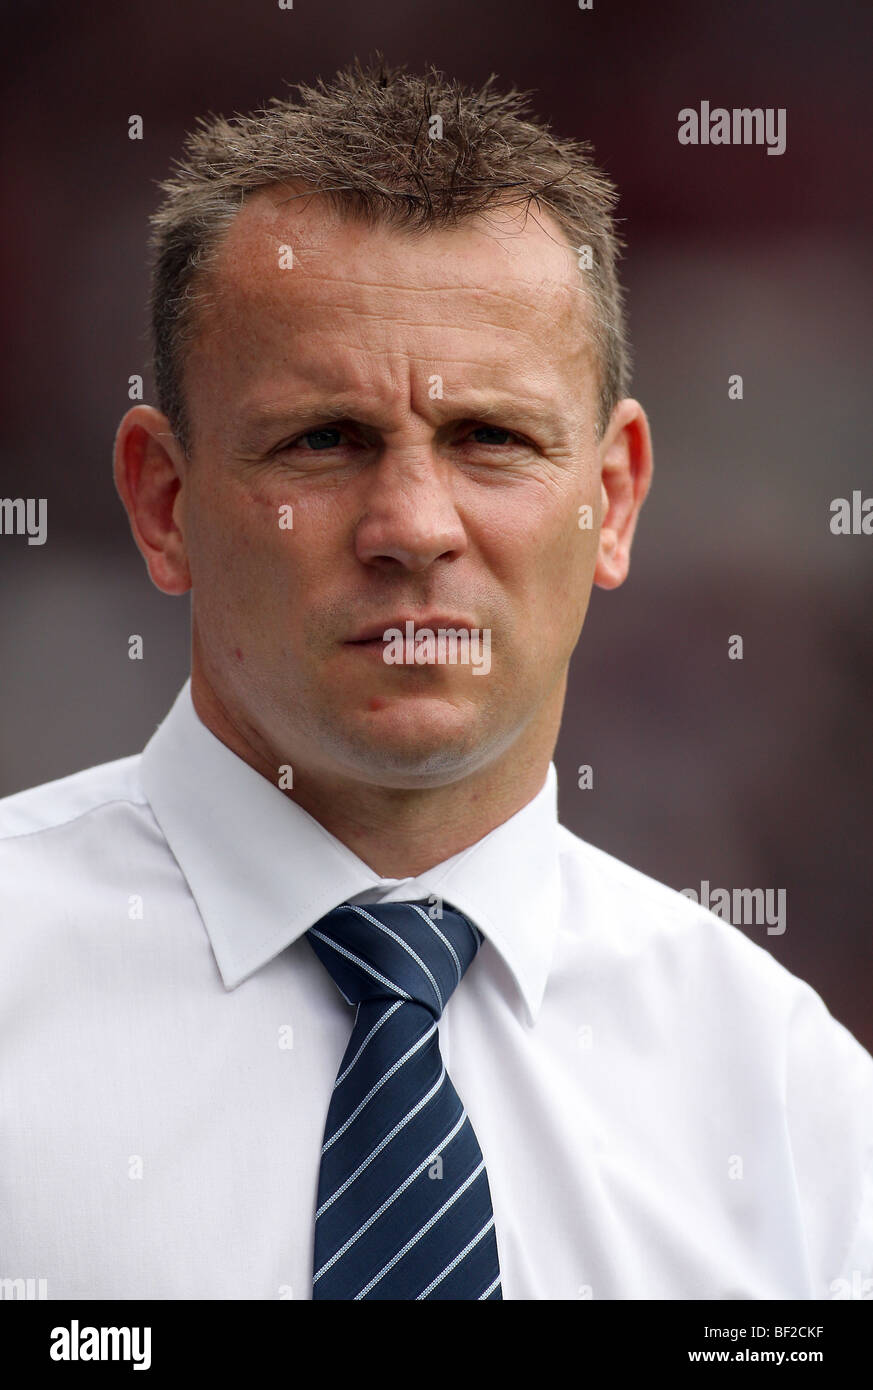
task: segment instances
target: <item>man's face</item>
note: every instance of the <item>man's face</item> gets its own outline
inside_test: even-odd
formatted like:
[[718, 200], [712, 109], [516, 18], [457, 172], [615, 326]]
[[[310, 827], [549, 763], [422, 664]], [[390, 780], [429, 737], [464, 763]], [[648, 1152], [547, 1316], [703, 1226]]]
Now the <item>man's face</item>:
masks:
[[[461, 227], [416, 235], [339, 218], [318, 197], [291, 199], [289, 189], [271, 188], [252, 197], [233, 223], [209, 277], [183, 379], [193, 443], [175, 508], [193, 588], [194, 670], [245, 734], [280, 759], [385, 786], [412, 787], [451, 783], [502, 754], [543, 710], [561, 701], [568, 662], [584, 620], [595, 568], [601, 499], [595, 368], [575, 257], [547, 217], [500, 212]], [[385, 664], [383, 642], [354, 643], [363, 628], [402, 627], [408, 617], [420, 628], [469, 626], [490, 632], [490, 671], [459, 664]], [[580, 530], [579, 508], [592, 507], [595, 527]]]

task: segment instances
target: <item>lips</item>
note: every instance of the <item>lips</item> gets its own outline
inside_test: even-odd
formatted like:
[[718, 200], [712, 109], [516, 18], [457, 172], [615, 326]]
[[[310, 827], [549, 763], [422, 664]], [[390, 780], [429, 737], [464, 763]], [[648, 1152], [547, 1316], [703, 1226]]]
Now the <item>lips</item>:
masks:
[[403, 614], [391, 616], [363, 627], [352, 636], [344, 640], [349, 644], [362, 644], [375, 641], [383, 641], [385, 632], [393, 628], [398, 629], [405, 634], [405, 624], [412, 621], [416, 632], [421, 629], [429, 629], [435, 631], [440, 628], [446, 629], [450, 628], [471, 630], [476, 628], [475, 622], [462, 616], [444, 614], [418, 615]]

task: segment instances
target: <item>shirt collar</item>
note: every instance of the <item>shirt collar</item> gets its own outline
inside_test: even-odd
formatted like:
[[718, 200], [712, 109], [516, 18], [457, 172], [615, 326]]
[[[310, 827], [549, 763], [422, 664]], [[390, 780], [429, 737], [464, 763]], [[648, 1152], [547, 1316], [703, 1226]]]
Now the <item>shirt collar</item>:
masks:
[[392, 889], [402, 881], [406, 898], [440, 897], [470, 917], [502, 957], [523, 996], [530, 1024], [536, 1022], [552, 959], [560, 899], [556, 769], [552, 762], [540, 792], [517, 813], [473, 845], [410, 880], [383, 879], [318, 822], [225, 745], [202, 723], [193, 705], [189, 678], [142, 754], [142, 782], [153, 813], [185, 877], [203, 921], [226, 989], [233, 989], [307, 931], [321, 917], [338, 904], [368, 890]]

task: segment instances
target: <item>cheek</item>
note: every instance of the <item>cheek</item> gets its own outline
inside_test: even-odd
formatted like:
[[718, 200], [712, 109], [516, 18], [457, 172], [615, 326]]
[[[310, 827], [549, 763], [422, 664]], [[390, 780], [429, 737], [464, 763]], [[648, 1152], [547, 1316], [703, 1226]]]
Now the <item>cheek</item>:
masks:
[[195, 546], [202, 560], [219, 578], [226, 571], [254, 572], [280, 566], [293, 551], [299, 534], [297, 511], [283, 490], [226, 485], [205, 487], [195, 501]]
[[234, 642], [245, 648], [245, 638], [267, 632], [277, 619], [283, 620], [294, 592], [295, 550], [294, 516], [288, 517], [292, 527], [283, 528], [278, 504], [244, 489], [205, 487], [192, 508], [193, 524], [186, 533], [193, 584], [193, 603], [202, 627], [206, 623], [214, 633], [234, 633]]
[[538, 580], [552, 592], [568, 600], [578, 584], [594, 572], [597, 550], [597, 513], [592, 501], [579, 500], [575, 493], [562, 499], [560, 507], [554, 513], [542, 516], [538, 525], [533, 521], [530, 533]]
[[543, 639], [542, 646], [566, 655], [576, 643], [589, 603], [597, 557], [596, 512], [579, 512], [576, 501], [563, 508], [561, 516], [539, 530], [532, 528], [526, 565], [527, 583], [519, 593], [520, 610], [523, 622], [531, 632], [536, 628]]

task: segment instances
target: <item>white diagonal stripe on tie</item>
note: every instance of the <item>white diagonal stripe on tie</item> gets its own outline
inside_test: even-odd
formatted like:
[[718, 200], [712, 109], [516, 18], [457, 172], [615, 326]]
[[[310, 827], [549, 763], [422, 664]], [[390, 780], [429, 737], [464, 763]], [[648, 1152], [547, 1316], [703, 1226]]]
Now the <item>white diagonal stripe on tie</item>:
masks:
[[462, 1114], [448, 1135], [442, 1140], [440, 1144], [404, 1181], [391, 1195], [346, 1242], [313, 1277], [313, 1283], [325, 1272], [336, 1263], [402, 1193], [423, 1170], [428, 1167], [457, 1134], [466, 1119], [466, 1111]]
[[361, 968], [373, 978], [389, 987], [396, 994], [407, 1000], [411, 997], [400, 987], [372, 967], [366, 962], [355, 955], [328, 936], [318, 931], [314, 927], [309, 929], [309, 934], [316, 937]]
[[489, 1220], [478, 1233], [444, 1270], [417, 1297], [417, 1301], [426, 1298], [432, 1291], [447, 1275], [453, 1271], [487, 1233], [494, 1224], [493, 1214]]
[[432, 973], [426, 964], [411, 946], [400, 936], [384, 923], [380, 922], [376, 918], [359, 906], [349, 904], [350, 909], [367, 920], [403, 948], [418, 965], [429, 981], [435, 993], [437, 999], [439, 1012], [442, 1013], [443, 1007], [442, 995], [438, 985]]
[[448, 939], [438, 928], [431, 917], [420, 907], [414, 903], [409, 904], [427, 923], [431, 929], [442, 942], [452, 958], [456, 972], [458, 985], [462, 977], [462, 968], [458, 957], [451, 943]]
[[342, 1073], [338, 1076], [334, 1085], [334, 1090], [344, 1081], [351, 1071], [372, 1038], [402, 1003], [402, 1000], [396, 1000], [382, 1015], [364, 1039], [354, 1057]]
[[322, 1155], [326, 1152], [356, 1118], [379, 1090], [406, 1062], [415, 1053], [420, 1049], [437, 1030], [437, 1025], [434, 1021], [431, 1026], [402, 1057], [397, 1060], [393, 1065], [370, 1090], [353, 1112], [322, 1147]]
[[316, 1212], [316, 1220], [339, 1198], [384, 1148], [427, 1103], [439, 1092], [446, 1075], [446, 1069], [443, 1061], [438, 1080], [403, 1117], [360, 1164], [353, 1174], [327, 1199], [319, 1207]]
[[485, 1168], [484, 1157], [479, 1163], [476, 1168], [444, 1204], [414, 1236], [406, 1243], [365, 1287], [354, 1296], [356, 1301], [362, 1299], [419, 1240], [423, 1237], [444, 1214], [461, 1196]]

